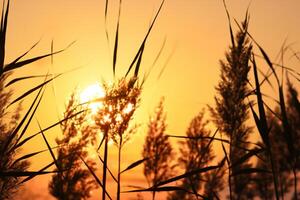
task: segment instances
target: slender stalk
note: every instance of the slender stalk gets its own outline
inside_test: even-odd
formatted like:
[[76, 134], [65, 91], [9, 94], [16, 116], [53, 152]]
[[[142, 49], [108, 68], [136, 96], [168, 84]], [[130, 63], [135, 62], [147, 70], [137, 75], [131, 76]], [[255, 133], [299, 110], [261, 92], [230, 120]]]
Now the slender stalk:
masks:
[[120, 187], [121, 177], [120, 172], [121, 156], [122, 140], [122, 136], [120, 136], [120, 141], [118, 149], [118, 173], [117, 182], [118, 180], [117, 185], [117, 200], [120, 200]]
[[277, 177], [275, 173], [275, 168], [274, 164], [273, 155], [269, 144], [268, 146], [268, 151], [270, 158], [272, 171], [274, 186], [275, 190], [276, 200], [277, 200], [281, 199], [279, 198], [278, 185], [278, 181], [276, 177]]
[[153, 191], [152, 196], [152, 200], [155, 200], [155, 193], [156, 195], [155, 191]]
[[106, 196], [106, 179], [107, 167], [108, 151], [108, 135], [106, 131], [105, 136], [104, 153], [103, 168], [103, 176], [102, 180], [103, 184], [102, 182], [103, 186], [102, 195], [102, 200], [105, 200]]

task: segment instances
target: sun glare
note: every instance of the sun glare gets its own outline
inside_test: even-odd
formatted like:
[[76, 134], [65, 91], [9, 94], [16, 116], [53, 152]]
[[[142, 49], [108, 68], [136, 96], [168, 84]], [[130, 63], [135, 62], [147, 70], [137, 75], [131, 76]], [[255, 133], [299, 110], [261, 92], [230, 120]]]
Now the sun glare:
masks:
[[94, 100], [105, 97], [105, 92], [103, 88], [98, 84], [94, 84], [89, 86], [82, 91], [80, 95], [80, 99], [81, 103], [85, 103], [90, 102], [89, 104], [89, 108], [91, 109], [92, 114], [95, 114], [99, 108], [101, 108], [103, 104], [100, 102], [91, 102]]

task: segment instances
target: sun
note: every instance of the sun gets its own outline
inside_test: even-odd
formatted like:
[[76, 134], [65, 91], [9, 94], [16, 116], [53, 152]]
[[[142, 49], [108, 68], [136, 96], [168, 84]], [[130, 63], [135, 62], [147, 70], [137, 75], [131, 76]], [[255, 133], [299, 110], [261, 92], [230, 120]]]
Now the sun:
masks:
[[101, 84], [96, 83], [91, 85], [90, 85], [83, 90], [80, 94], [80, 102], [83, 103], [90, 103], [88, 104], [92, 114], [95, 114], [98, 110], [100, 108], [103, 106], [102, 102], [91, 102], [94, 100], [105, 97], [105, 93], [104, 89], [99, 85]]

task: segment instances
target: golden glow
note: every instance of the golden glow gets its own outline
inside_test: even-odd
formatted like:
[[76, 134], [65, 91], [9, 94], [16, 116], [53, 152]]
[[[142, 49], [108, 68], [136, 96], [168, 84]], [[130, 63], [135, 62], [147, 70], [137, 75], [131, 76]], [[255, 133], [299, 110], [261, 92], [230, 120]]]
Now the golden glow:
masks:
[[92, 84], [82, 91], [80, 95], [80, 99], [81, 103], [88, 103], [88, 107], [91, 109], [91, 113], [94, 114], [98, 111], [97, 110], [103, 106], [102, 102], [99, 101], [95, 102], [92, 101], [97, 100], [97, 99], [105, 97], [105, 93], [104, 89], [99, 85], [101, 84]]
[[130, 113], [133, 109], [133, 104], [132, 103], [128, 103], [124, 110], [123, 109], [124, 114], [126, 114]]

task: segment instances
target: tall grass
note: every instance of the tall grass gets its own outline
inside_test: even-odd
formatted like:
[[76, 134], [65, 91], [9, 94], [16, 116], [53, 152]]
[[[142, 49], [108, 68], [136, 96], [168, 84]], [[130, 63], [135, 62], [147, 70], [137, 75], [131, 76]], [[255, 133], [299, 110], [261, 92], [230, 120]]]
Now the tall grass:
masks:
[[[21, 148], [34, 137], [42, 133], [42, 131], [40, 131], [34, 135], [26, 138], [24, 137], [40, 104], [44, 94], [46, 85], [54, 79], [60, 76], [62, 74], [58, 74], [51, 79], [49, 74], [43, 75], [33, 75], [29, 74], [18, 77], [13, 76], [13, 72], [22, 68], [29, 67], [29, 65], [40, 60], [54, 55], [63, 52], [65, 49], [30, 58], [25, 58], [30, 51], [37, 46], [38, 42], [35, 44], [22, 54], [9, 63], [6, 63], [6, 41], [8, 24], [10, 9], [10, 0], [3, 0], [3, 5], [1, 15], [0, 38], [0, 79], [1, 85], [0, 89], [1, 97], [1, 114], [0, 119], [1, 123], [0, 152], [0, 199], [11, 199], [15, 192], [22, 184], [39, 175], [53, 173], [57, 173], [54, 171], [45, 171], [55, 163], [51, 163], [38, 171], [27, 171], [29, 164], [28, 160], [37, 155], [48, 151], [52, 149], [50, 146], [49, 149], [40, 151], [32, 152], [22, 156], [19, 155]], [[44, 78], [44, 81], [37, 85], [26, 89], [25, 93], [19, 94], [15, 93], [13, 87], [18, 83], [37, 78]], [[29, 99], [32, 93], [36, 93], [29, 107], [24, 110], [24, 116], [21, 116], [20, 106], [18, 106], [16, 110], [12, 105], [20, 104], [20, 102], [26, 99]], [[12, 93], [18, 97], [12, 100], [11, 98]], [[57, 125], [57, 123], [47, 128], [47, 130]], [[11, 115], [6, 114], [11, 112], [15, 114]], [[9, 122], [5, 121], [9, 117]]]

